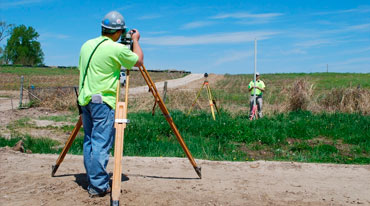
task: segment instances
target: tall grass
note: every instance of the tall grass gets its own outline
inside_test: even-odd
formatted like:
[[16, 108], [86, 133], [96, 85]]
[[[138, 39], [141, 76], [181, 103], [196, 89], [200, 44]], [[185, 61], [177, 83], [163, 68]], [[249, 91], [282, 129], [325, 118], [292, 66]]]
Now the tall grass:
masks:
[[370, 97], [370, 89], [352, 88], [341, 88], [339, 89], [333, 89], [328, 93], [324, 95], [320, 102], [321, 104], [326, 110], [331, 111], [353, 112], [360, 112], [366, 114], [370, 114], [370, 103], [369, 105]]
[[294, 82], [292, 87], [290, 89], [289, 94], [290, 92], [289, 99], [289, 110], [293, 111], [306, 110], [307, 110], [309, 105], [312, 98], [313, 88], [313, 84], [311, 84], [307, 81], [303, 79], [299, 79]]

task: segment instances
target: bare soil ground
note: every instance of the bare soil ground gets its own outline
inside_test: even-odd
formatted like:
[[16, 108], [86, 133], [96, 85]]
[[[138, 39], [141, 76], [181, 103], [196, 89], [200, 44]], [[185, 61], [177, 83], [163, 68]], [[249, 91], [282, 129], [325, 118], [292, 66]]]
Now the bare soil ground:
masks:
[[[203, 179], [198, 179], [188, 159], [180, 158], [123, 157], [124, 176], [120, 201], [121, 205], [277, 205], [370, 205], [370, 166], [296, 163], [290, 162], [268, 162], [264, 161], [246, 162], [227, 162], [196, 160], [202, 168]], [[9, 148], [0, 148], [0, 205], [90, 205], [109, 205], [111, 197], [107, 196], [100, 198], [89, 198], [86, 188], [85, 174], [82, 156], [67, 155], [56, 174], [56, 177], [51, 177], [51, 165], [56, 163], [57, 155], [27, 154], [13, 151]], [[108, 171], [113, 171], [113, 160], [112, 157], [108, 166]]]
[[[188, 159], [182, 158], [123, 157], [123, 174], [122, 191], [120, 201], [121, 205], [246, 205], [313, 205], [370, 205], [370, 165], [348, 165], [261, 161], [247, 162], [237, 162], [196, 160], [197, 164], [202, 167], [203, 178], [199, 180]], [[59, 155], [29, 154], [14, 151], [9, 147], [0, 148], [0, 206], [25, 205], [29, 206], [50, 205], [110, 205], [110, 195], [100, 198], [90, 198], [86, 190], [86, 182], [82, 156], [67, 155], [56, 174], [56, 177], [51, 177], [51, 167], [56, 161]], [[9, 98], [13, 98], [14, 108], [18, 105], [17, 92], [0, 91], [0, 95], [5, 98], [0, 99], [0, 135], [6, 136], [6, 125], [22, 117], [28, 117], [35, 119], [40, 116], [49, 116], [63, 114], [41, 108], [34, 108], [23, 110], [12, 110]], [[199, 89], [203, 81], [199, 79], [191, 84], [186, 89]], [[55, 123], [39, 120], [34, 123], [43, 126]], [[113, 159], [112, 157], [107, 168], [109, 172], [113, 172]], [[209, 79], [218, 78], [210, 76]]]

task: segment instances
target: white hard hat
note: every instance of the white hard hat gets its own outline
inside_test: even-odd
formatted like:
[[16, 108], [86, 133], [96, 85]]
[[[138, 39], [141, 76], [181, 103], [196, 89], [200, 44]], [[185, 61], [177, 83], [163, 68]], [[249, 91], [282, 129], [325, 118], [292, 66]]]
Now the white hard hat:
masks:
[[258, 72], [256, 72], [256, 76], [259, 76], [261, 74]]
[[115, 11], [112, 11], [105, 15], [102, 21], [101, 26], [107, 29], [116, 30], [121, 30], [125, 28], [125, 22], [123, 17], [119, 12]]

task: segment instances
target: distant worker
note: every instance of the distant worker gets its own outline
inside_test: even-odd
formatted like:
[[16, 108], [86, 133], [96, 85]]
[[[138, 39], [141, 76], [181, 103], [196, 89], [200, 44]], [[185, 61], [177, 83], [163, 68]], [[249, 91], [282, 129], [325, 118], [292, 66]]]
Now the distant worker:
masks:
[[140, 34], [138, 30], [132, 30], [132, 35], [133, 47], [132, 51], [126, 46], [116, 42], [120, 37], [125, 27], [125, 22], [123, 17], [119, 12], [113, 11], [105, 15], [101, 24], [101, 36], [87, 41], [82, 46], [80, 51], [79, 66], [80, 73], [78, 102], [82, 107], [82, 115], [84, 132], [83, 153], [88, 185], [87, 189], [90, 197], [103, 196], [112, 191], [109, 183], [110, 177], [106, 169], [109, 159], [109, 154], [114, 142], [114, 121], [116, 102], [116, 89], [119, 79], [121, 65], [130, 70], [134, 66], [138, 67], [143, 65], [143, 53], [139, 44]]
[[[254, 102], [254, 90], [256, 94], [256, 102], [258, 110], [258, 116], [260, 119], [263, 115], [262, 114], [262, 109], [263, 101], [262, 99], [263, 93], [265, 90], [265, 85], [263, 81], [261, 80], [260, 79], [260, 75], [258, 71], [256, 74], [256, 86], [254, 86], [254, 80], [253, 80], [249, 83], [248, 88], [251, 93], [250, 104], [250, 118], [253, 114], [252, 113]], [[253, 89], [254, 88], [256, 89]]]

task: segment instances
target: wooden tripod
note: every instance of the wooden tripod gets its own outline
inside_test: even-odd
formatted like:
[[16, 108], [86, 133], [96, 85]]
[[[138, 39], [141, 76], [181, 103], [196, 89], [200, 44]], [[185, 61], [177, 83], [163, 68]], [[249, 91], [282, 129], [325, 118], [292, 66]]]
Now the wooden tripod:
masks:
[[190, 108], [188, 112], [188, 116], [191, 113], [192, 109], [195, 105], [195, 104], [199, 97], [201, 92], [205, 85], [205, 87], [206, 87], [208, 99], [212, 114], [212, 116], [214, 120], [216, 119], [214, 109], [214, 107], [219, 115], [219, 110], [217, 106], [216, 101], [214, 98], [214, 95], [212, 95], [212, 92], [210, 87], [209, 84], [208, 80], [204, 80], [204, 81], [200, 89], [197, 94], [197, 95]]
[[[127, 69], [125, 92], [125, 102], [119, 102], [119, 80], [117, 86], [116, 110], [115, 117], [115, 128], [116, 128], [114, 156], [114, 169], [113, 173], [112, 194], [112, 205], [119, 205], [119, 199], [121, 188], [122, 161], [123, 149], [123, 144], [124, 130], [126, 127], [126, 123], [128, 123], [127, 116], [128, 87], [129, 85], [129, 72]], [[201, 177], [201, 167], [198, 167], [195, 161], [182, 138], [168, 111], [161, 98], [155, 85], [144, 66], [138, 68], [139, 69], [148, 86], [166, 119], [180, 144], [200, 179]], [[76, 137], [82, 125], [82, 113], [79, 107], [80, 117], [66, 143], [56, 162], [56, 164], [52, 166], [52, 171], [51, 176], [54, 176], [56, 172]]]

